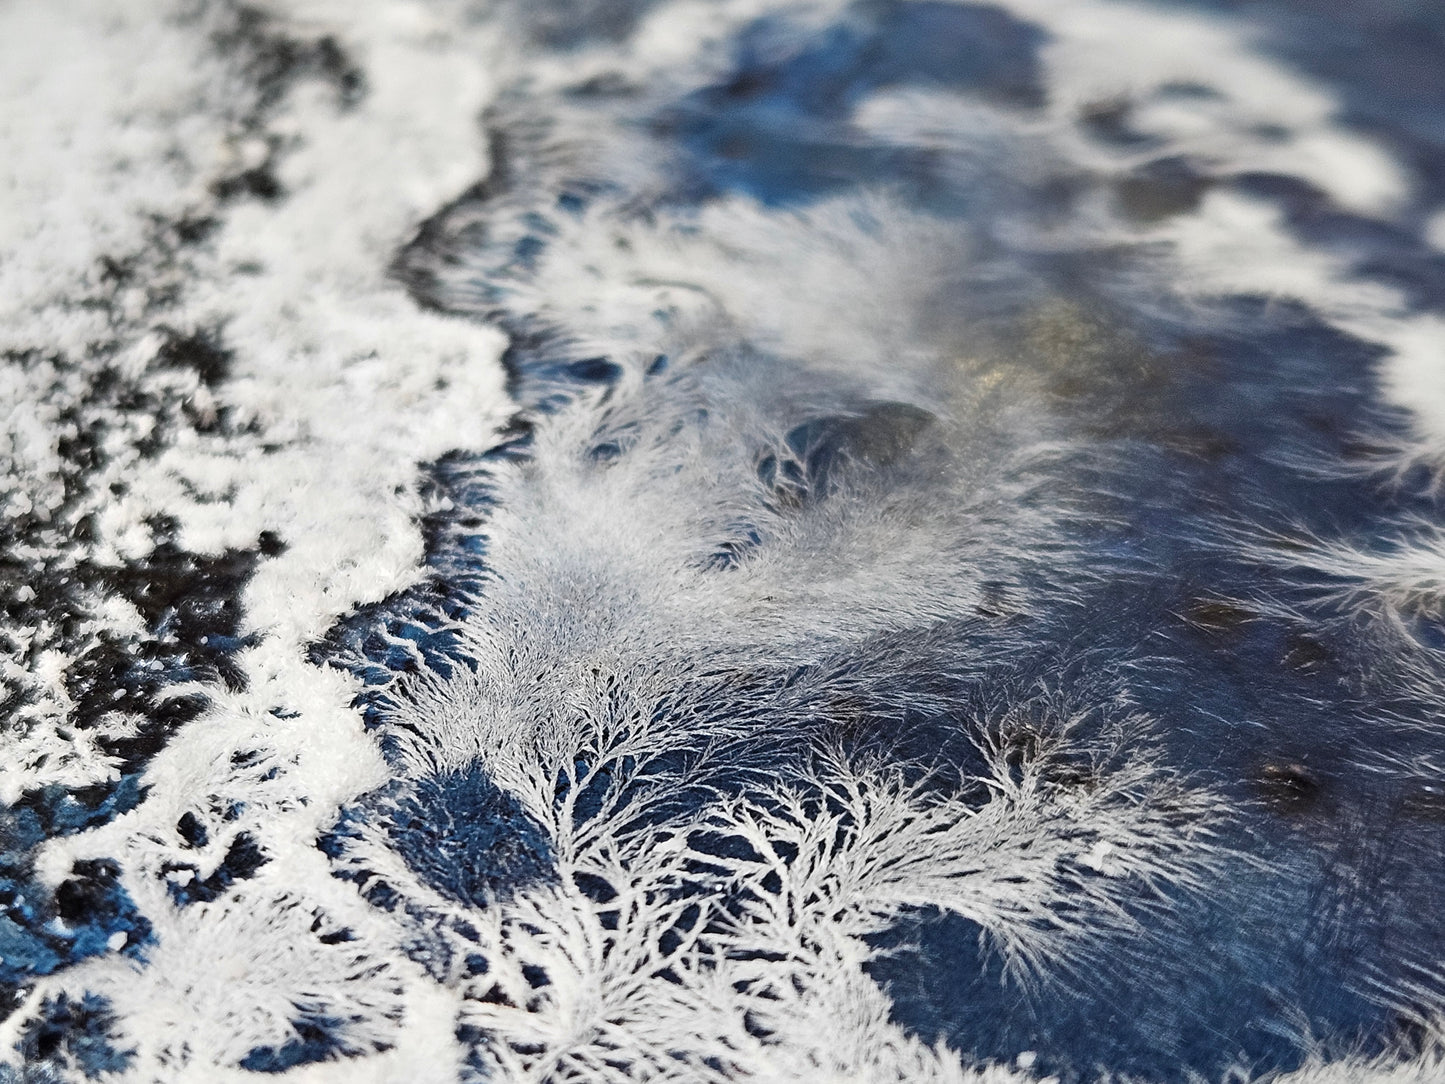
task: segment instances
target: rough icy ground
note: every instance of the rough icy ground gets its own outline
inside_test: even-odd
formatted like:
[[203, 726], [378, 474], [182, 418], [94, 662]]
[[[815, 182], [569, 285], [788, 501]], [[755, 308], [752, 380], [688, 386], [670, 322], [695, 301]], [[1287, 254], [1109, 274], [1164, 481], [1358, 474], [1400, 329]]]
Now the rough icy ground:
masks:
[[1226, 1078], [1431, 1080], [1441, 1071], [1441, 634], [1445, 141], [1430, 64], [1445, 54], [1433, 15], [1259, 5], [1231, 12], [1103, 2], [618, 3], [158, 5], [12, 3], [2, 9], [6, 538], [3, 975], [14, 992], [2, 1039], [16, 1079], [486, 1079], [1041, 1080]]

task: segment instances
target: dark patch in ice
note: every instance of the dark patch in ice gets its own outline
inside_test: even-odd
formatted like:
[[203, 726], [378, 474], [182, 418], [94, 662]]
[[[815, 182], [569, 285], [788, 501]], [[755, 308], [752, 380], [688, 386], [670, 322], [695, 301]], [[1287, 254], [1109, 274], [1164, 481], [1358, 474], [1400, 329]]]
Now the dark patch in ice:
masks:
[[125, 1071], [134, 1056], [132, 1051], [118, 1048], [118, 1022], [108, 999], [88, 992], [76, 1000], [63, 993], [56, 997], [46, 999], [37, 1015], [24, 1026], [18, 1047], [27, 1069], [39, 1073], [43, 1067], [51, 1071], [78, 1070], [87, 1080]]

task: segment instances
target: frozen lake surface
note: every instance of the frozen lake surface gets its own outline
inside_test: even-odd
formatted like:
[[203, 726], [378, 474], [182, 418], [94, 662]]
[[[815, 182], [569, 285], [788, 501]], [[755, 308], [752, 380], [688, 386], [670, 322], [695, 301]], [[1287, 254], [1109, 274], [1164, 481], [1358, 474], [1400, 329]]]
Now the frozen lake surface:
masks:
[[124, 5], [17, 1], [0, 9], [0, 406], [0, 704], [1, 1081], [295, 1079], [617, 1081], [1433, 1081], [1445, 1067], [1445, 521], [1445, 13], [1432, 4], [665, 0]]

